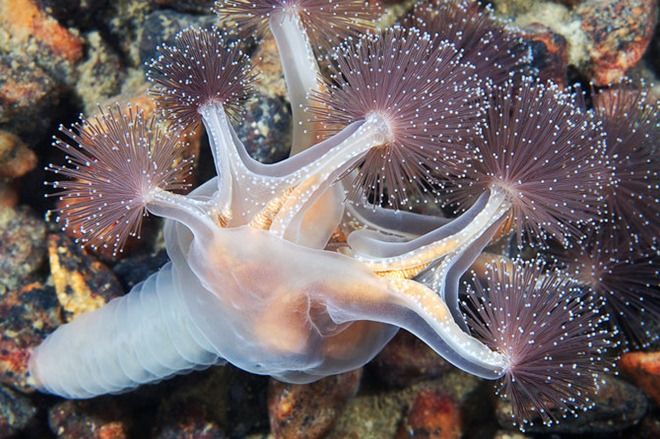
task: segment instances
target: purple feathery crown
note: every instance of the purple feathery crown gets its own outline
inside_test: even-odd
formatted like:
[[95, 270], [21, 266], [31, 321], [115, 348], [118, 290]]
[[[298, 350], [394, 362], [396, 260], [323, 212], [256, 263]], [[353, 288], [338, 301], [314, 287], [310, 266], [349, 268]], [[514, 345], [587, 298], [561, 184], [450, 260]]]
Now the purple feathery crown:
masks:
[[334, 132], [373, 113], [385, 119], [390, 131], [390, 138], [387, 143], [369, 152], [357, 166], [358, 170], [351, 185], [359, 191], [375, 193], [375, 203], [397, 207], [415, 204], [409, 200], [416, 190], [435, 193], [439, 176], [458, 166], [469, 154], [466, 144], [472, 126], [476, 123], [479, 113], [477, 104], [479, 97], [476, 77], [471, 74], [472, 67], [459, 63], [459, 54], [454, 46], [446, 42], [434, 43], [428, 36], [415, 29], [393, 29], [377, 35], [368, 35], [339, 47], [335, 63], [325, 81], [325, 91], [314, 94], [314, 105], [310, 111], [326, 130]]
[[94, 248], [100, 247], [109, 248], [115, 253], [120, 251], [130, 236], [139, 236], [141, 221], [146, 212], [145, 207], [154, 189], [179, 190], [189, 188], [185, 181], [191, 172], [191, 160], [181, 159], [179, 137], [168, 135], [157, 123], [155, 118], [145, 118], [140, 110], [115, 108], [100, 111], [99, 115], [75, 125], [71, 129], [61, 128], [62, 138], [56, 138], [54, 145], [66, 154], [66, 165], [49, 164], [47, 170], [70, 179], [46, 183], [56, 190], [52, 195], [60, 198], [58, 219], [65, 228], [72, 230], [81, 237], [80, 241]]

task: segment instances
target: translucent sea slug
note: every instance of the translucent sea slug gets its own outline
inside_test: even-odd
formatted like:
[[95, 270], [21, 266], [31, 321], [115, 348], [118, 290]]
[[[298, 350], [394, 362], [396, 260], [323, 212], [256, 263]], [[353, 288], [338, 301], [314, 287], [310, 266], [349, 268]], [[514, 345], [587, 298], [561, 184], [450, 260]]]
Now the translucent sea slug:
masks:
[[[247, 55], [217, 31], [184, 30], [150, 67], [154, 95], [173, 128], [204, 124], [218, 175], [184, 196], [171, 191], [184, 189], [190, 163], [177, 159], [175, 139], [137, 111], [115, 108], [76, 126], [55, 143], [68, 154], [68, 165], [49, 167], [67, 178], [52, 184], [61, 199], [60, 220], [91, 247], [107, 246], [118, 252], [128, 237], [137, 234], [144, 212], [166, 218], [165, 240], [170, 262], [124, 296], [59, 328], [32, 352], [29, 369], [39, 389], [70, 398], [84, 398], [126, 390], [195, 369], [228, 362], [253, 373], [270, 375], [288, 382], [305, 383], [362, 366], [375, 356], [401, 327], [410, 331], [459, 368], [483, 378], [503, 380], [502, 394], [512, 400], [516, 420], [523, 422], [538, 414], [545, 423], [590, 405], [589, 395], [597, 383], [602, 351], [609, 346], [609, 332], [601, 328], [600, 300], [562, 272], [544, 269], [541, 264], [496, 258], [465, 289], [465, 299], [460, 301], [460, 279], [491, 241], [515, 229], [518, 243], [536, 243], [549, 235], [564, 243], [576, 239], [600, 217], [604, 190], [614, 180], [605, 155], [605, 137], [594, 114], [578, 106], [574, 95], [521, 75], [495, 86], [484, 79], [485, 67], [472, 65], [452, 43], [411, 27], [367, 33], [360, 1], [223, 1], [216, 6], [223, 17], [262, 31], [266, 21], [277, 39], [293, 110], [295, 155], [269, 166], [252, 160], [234, 130], [254, 77]], [[342, 43], [331, 58], [327, 76], [320, 76], [310, 35], [330, 35]], [[456, 218], [436, 218], [390, 207], [412, 207], [431, 198], [456, 206]]]

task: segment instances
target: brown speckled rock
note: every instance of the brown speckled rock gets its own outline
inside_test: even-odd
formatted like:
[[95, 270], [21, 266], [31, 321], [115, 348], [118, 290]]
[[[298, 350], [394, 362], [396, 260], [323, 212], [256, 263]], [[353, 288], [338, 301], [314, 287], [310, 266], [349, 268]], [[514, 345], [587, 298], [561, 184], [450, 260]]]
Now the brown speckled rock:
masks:
[[178, 403], [169, 407], [167, 412], [161, 413], [157, 425], [156, 430], [152, 436], [155, 439], [223, 439], [227, 437], [219, 424], [208, 416], [208, 409], [201, 403], [194, 401], [179, 401]]
[[27, 208], [21, 207], [16, 209], [8, 208], [0, 209], [0, 296], [10, 290], [15, 289], [30, 281], [29, 276], [42, 265], [45, 255], [45, 223]]
[[[642, 391], [634, 386], [614, 377], [608, 376], [594, 398], [595, 405], [592, 409], [580, 414], [577, 418], [571, 417], [562, 420], [557, 424], [548, 427], [541, 424], [539, 420], [534, 420], [534, 425], [525, 428], [531, 433], [556, 434], [563, 434], [612, 433], [624, 430], [639, 423], [647, 412], [648, 402]], [[499, 424], [503, 427], [511, 430], [515, 429], [510, 415], [512, 407], [506, 402], [498, 399], [496, 413]]]
[[100, 32], [95, 31], [87, 33], [84, 37], [87, 48], [87, 55], [77, 67], [77, 73], [78, 79], [75, 83], [75, 91], [82, 100], [85, 114], [95, 113], [99, 104], [120, 91], [121, 83], [126, 75], [119, 57], [104, 39]]
[[9, 183], [4, 181], [0, 181], [0, 209], [6, 209], [13, 208], [17, 205], [18, 201], [18, 195], [14, 187]]
[[83, 42], [78, 33], [63, 26], [34, 0], [0, 0], [0, 26], [3, 30], [0, 34], [0, 45], [30, 55], [39, 66], [45, 69], [52, 75], [62, 80], [71, 75], [74, 65], [83, 57]]
[[591, 79], [598, 85], [606, 85], [620, 81], [629, 69], [635, 66], [643, 55], [651, 40], [656, 22], [657, 8], [657, 0], [586, 0], [576, 7], [575, 12], [582, 20], [581, 28], [590, 40], [590, 62], [589, 71]]
[[163, 390], [161, 397], [157, 399], [159, 403], [158, 410], [153, 428], [152, 437], [161, 439], [178, 438], [201, 438], [208, 439], [225, 437], [224, 427], [228, 425], [227, 418], [228, 404], [227, 400], [229, 383], [233, 379], [231, 367], [211, 367], [206, 371], [178, 377], [160, 386]]
[[70, 239], [62, 234], [50, 234], [48, 238], [48, 252], [52, 278], [58, 300], [64, 311], [65, 320], [68, 321], [80, 314], [97, 309], [113, 298], [123, 295], [123, 288], [112, 271], [102, 263], [87, 253]]
[[453, 367], [423, 342], [405, 330], [401, 330], [376, 357], [369, 366], [375, 370], [380, 380], [392, 386], [403, 387], [424, 380], [438, 377]]
[[632, 381], [660, 406], [660, 352], [630, 352], [623, 355], [619, 362], [619, 366], [621, 371], [632, 379]]
[[40, 343], [48, 334], [61, 324], [60, 316], [61, 312], [53, 288], [36, 282], [24, 286], [0, 297], [0, 382], [7, 384], [22, 391], [33, 391], [28, 381], [27, 370], [27, 363], [29, 356], [29, 350]]
[[18, 136], [4, 130], [0, 130], [0, 178], [15, 178], [20, 177], [31, 171], [37, 165], [37, 157], [21, 140]]
[[396, 439], [420, 438], [435, 439], [459, 439], [462, 433], [461, 424], [461, 415], [459, 407], [455, 400], [450, 396], [430, 390], [422, 389], [415, 398], [407, 416], [397, 432]]
[[567, 85], [568, 51], [567, 42], [565, 38], [543, 25], [536, 23], [528, 26], [522, 35], [531, 51], [532, 57], [532, 67], [538, 70], [539, 77], [544, 81], [550, 80], [564, 87]]
[[29, 399], [20, 395], [1, 385], [0, 386], [0, 439], [3, 439], [12, 437], [26, 427], [35, 417], [37, 410]]
[[271, 433], [277, 438], [288, 438], [303, 437], [311, 439], [323, 437], [330, 430], [349, 399], [353, 397], [357, 391], [362, 374], [362, 368], [354, 371], [324, 378], [314, 383], [303, 385], [281, 383], [272, 378], [269, 387], [268, 403], [271, 428]]
[[75, 401], [62, 401], [51, 407], [48, 413], [48, 418], [51, 430], [59, 439], [77, 439], [81, 438], [98, 439], [124, 439], [129, 437], [130, 415], [111, 397], [104, 397], [91, 400]]
[[0, 126], [8, 127], [12, 132], [18, 133], [22, 136], [26, 134], [31, 134], [31, 138], [43, 137], [43, 133], [39, 134], [49, 126], [52, 115], [45, 115], [45, 110], [52, 107], [58, 102], [61, 88], [49, 75], [30, 58], [21, 54], [0, 54]]

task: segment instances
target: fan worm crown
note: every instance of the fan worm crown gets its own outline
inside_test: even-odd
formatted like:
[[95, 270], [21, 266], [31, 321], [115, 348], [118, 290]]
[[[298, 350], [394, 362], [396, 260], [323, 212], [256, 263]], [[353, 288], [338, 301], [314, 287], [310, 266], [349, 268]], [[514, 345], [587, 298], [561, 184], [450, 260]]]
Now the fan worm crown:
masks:
[[229, 44], [218, 30], [211, 31], [189, 28], [176, 34], [174, 46], [163, 46], [159, 48], [160, 56], [151, 63], [148, 75], [149, 80], [155, 84], [151, 92], [166, 118], [181, 126], [197, 126], [200, 120], [199, 107], [212, 102], [221, 103], [230, 117], [237, 119], [242, 111], [242, 105], [251, 92], [251, 84], [254, 78], [249, 56], [243, 52], [238, 44]]
[[465, 307], [470, 325], [476, 336], [493, 349], [505, 355], [508, 365], [499, 390], [501, 396], [511, 401], [515, 421], [527, 424], [537, 416], [547, 425], [578, 410], [585, 410], [592, 405], [590, 398], [598, 383], [598, 376], [602, 369], [602, 355], [610, 343], [606, 332], [599, 327], [602, 320], [598, 310], [600, 303], [581, 294], [567, 278], [556, 272], [544, 273], [542, 264], [517, 262], [510, 264], [499, 262], [493, 263], [486, 274], [487, 281], [474, 280], [474, 289], [470, 289]]
[[604, 190], [607, 218], [602, 225], [608, 238], [618, 240], [617, 246], [624, 247], [650, 246], [657, 238], [657, 232], [660, 228], [660, 211], [657, 206], [660, 195], [660, 159], [658, 155], [657, 146], [660, 139], [660, 110], [657, 104], [652, 104], [644, 91], [624, 87], [596, 92], [592, 97], [597, 118], [602, 124], [606, 137], [605, 153], [614, 182]]
[[62, 138], [55, 138], [54, 145], [66, 153], [67, 164], [62, 166], [51, 164], [46, 168], [52, 172], [71, 179], [49, 183], [56, 191], [53, 195], [60, 197], [59, 218], [66, 228], [74, 230], [81, 235], [80, 241], [94, 247], [111, 247], [114, 252], [120, 251], [128, 237], [139, 235], [142, 217], [146, 214], [145, 207], [155, 189], [178, 190], [189, 187], [185, 182], [191, 171], [191, 162], [180, 158], [178, 138], [166, 134], [156, 123], [154, 118], [145, 118], [140, 110], [115, 108], [100, 111], [100, 115], [73, 125], [71, 129], [61, 127]]
[[610, 316], [610, 325], [613, 331], [618, 332], [626, 348], [643, 348], [659, 338], [653, 323], [660, 321], [660, 258], [656, 249], [638, 245], [635, 252], [631, 252], [625, 247], [620, 246], [610, 238], [608, 229], [592, 232], [588, 238], [579, 242], [571, 248], [557, 255], [570, 274], [593, 295], [603, 299], [604, 309]]
[[332, 47], [352, 35], [356, 35], [371, 28], [379, 10], [375, 5], [363, 0], [219, 0], [215, 5], [215, 10], [224, 24], [234, 26], [241, 35], [263, 35], [267, 27], [268, 22], [271, 17], [294, 16], [299, 20], [316, 46], [327, 48]]
[[490, 80], [497, 84], [503, 84], [507, 79], [520, 72], [528, 60], [521, 52], [522, 39], [513, 31], [507, 28], [505, 23], [495, 18], [490, 10], [482, 10], [476, 0], [429, 0], [417, 3], [405, 20], [405, 24], [413, 26], [431, 34], [434, 40], [439, 41], [445, 40], [450, 41], [463, 53], [463, 60], [475, 66], [475, 72], [479, 77]]
[[333, 132], [370, 114], [377, 114], [387, 122], [390, 132], [387, 142], [369, 152], [359, 164], [353, 184], [358, 193], [375, 193], [374, 204], [388, 204], [395, 207], [413, 205], [415, 191], [433, 191], [437, 183], [437, 176], [448, 168], [457, 166], [469, 153], [464, 145], [471, 127], [479, 115], [477, 84], [470, 67], [459, 63], [459, 55], [454, 46], [445, 42], [435, 44], [428, 35], [415, 30], [394, 29], [379, 35], [368, 35], [339, 47], [335, 66], [331, 68], [331, 77], [325, 79], [327, 92], [314, 94], [315, 105], [310, 110], [327, 131]]
[[596, 218], [602, 198], [600, 194], [606, 169], [602, 154], [602, 136], [589, 114], [576, 108], [570, 96], [563, 93], [555, 85], [545, 85], [525, 77], [520, 88], [516, 89], [509, 85], [503, 88], [495, 87], [491, 90], [486, 116], [480, 130], [472, 139], [474, 155], [464, 172], [466, 178], [457, 178], [453, 185], [451, 198], [461, 205], [469, 206], [477, 196], [490, 187], [497, 187], [507, 193], [512, 206], [511, 213], [519, 243], [524, 233], [540, 240], [548, 233], [561, 241], [572, 234], [579, 234], [576, 223]]

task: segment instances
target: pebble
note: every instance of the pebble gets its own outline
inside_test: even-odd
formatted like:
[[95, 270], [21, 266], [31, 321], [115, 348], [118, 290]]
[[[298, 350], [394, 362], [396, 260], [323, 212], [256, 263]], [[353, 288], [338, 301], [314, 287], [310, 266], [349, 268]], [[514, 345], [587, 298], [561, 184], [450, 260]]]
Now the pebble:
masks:
[[38, 218], [26, 207], [6, 208], [0, 209], [0, 296], [11, 290], [15, 289], [32, 280], [28, 277], [43, 265], [46, 252], [45, 237], [46, 227], [44, 222]]
[[[639, 423], [646, 413], [648, 408], [648, 402], [643, 392], [636, 387], [620, 379], [609, 376], [594, 397], [595, 407], [585, 412], [579, 413], [577, 417], [569, 417], [552, 426], [545, 426], [535, 419], [532, 426], [525, 426], [530, 433], [555, 434], [606, 434], [618, 432], [635, 425]], [[515, 429], [510, 415], [512, 406], [507, 402], [498, 399], [496, 406], [496, 415], [499, 423], [502, 427], [513, 430]]]
[[417, 382], [438, 377], [453, 367], [417, 337], [404, 330], [400, 330], [397, 334], [370, 364], [369, 368], [374, 370], [381, 381], [391, 386], [398, 387], [404, 387]]
[[458, 439], [462, 436], [461, 419], [461, 414], [459, 406], [453, 398], [445, 394], [430, 390], [421, 390], [417, 395], [414, 400], [406, 418], [400, 427], [396, 435], [396, 439], [418, 438], [439, 439]]
[[76, 94], [82, 101], [84, 113], [89, 114], [95, 113], [100, 103], [119, 93], [123, 81], [126, 75], [124, 67], [119, 56], [98, 31], [93, 31], [84, 35], [87, 51], [87, 55], [77, 67], [77, 74], [78, 78], [74, 85]]
[[65, 321], [69, 321], [79, 315], [99, 308], [113, 298], [123, 295], [124, 291], [122, 286], [112, 271], [106, 266], [88, 253], [64, 234], [49, 234], [48, 239], [48, 253], [52, 278], [58, 300], [64, 312]]
[[73, 68], [83, 55], [83, 41], [76, 31], [70, 30], [63, 26], [54, 18], [36, 0], [0, 0], [0, 27], [5, 31], [0, 33], [0, 45], [31, 55], [38, 65], [60, 80], [70, 77]]
[[176, 35], [180, 30], [192, 26], [200, 28], [211, 28], [216, 22], [216, 17], [212, 14], [210, 7], [206, 11], [208, 15], [194, 15], [166, 9], [153, 11], [146, 16], [142, 33], [139, 43], [139, 54], [141, 62], [147, 64], [158, 55], [156, 49], [159, 45], [165, 44], [172, 45]]
[[568, 82], [567, 74], [568, 64], [568, 45], [566, 39], [542, 24], [536, 23], [526, 27], [522, 35], [526, 42], [532, 56], [531, 67], [538, 71], [538, 76], [544, 81], [551, 80], [562, 87], [566, 87]]
[[225, 439], [227, 436], [221, 426], [216, 422], [210, 419], [208, 415], [208, 409], [201, 403], [194, 401], [181, 401], [177, 404], [168, 407], [168, 411], [160, 414], [161, 418], [152, 437], [156, 439]]
[[225, 437], [224, 427], [228, 425], [228, 391], [229, 383], [232, 378], [231, 368], [219, 367], [212, 367], [205, 371], [178, 377], [167, 381], [155, 387], [161, 392], [153, 399], [158, 401], [158, 410], [152, 436], [163, 439], [180, 437], [189, 438], [218, 438]]
[[269, 428], [268, 401], [268, 390], [270, 378], [265, 376], [251, 374], [228, 364], [224, 368], [228, 376], [227, 415], [230, 437], [245, 437], [250, 434], [268, 432]]
[[52, 115], [47, 112], [58, 103], [61, 87], [47, 72], [40, 67], [30, 58], [21, 54], [8, 54], [0, 53], [0, 126], [19, 135], [29, 143], [44, 136], [50, 125]]
[[127, 292], [137, 284], [144, 280], [150, 275], [159, 270], [163, 265], [169, 261], [169, 257], [164, 249], [154, 254], [145, 254], [130, 256], [121, 260], [113, 266], [113, 271], [120, 281]]
[[42, 285], [38, 282], [34, 282], [6, 294], [0, 298], [0, 382], [27, 393], [34, 391], [30, 384], [27, 372], [27, 363], [29, 356], [29, 350], [37, 345], [51, 332], [61, 324], [60, 310], [53, 287]]
[[596, 85], [606, 85], [618, 82], [624, 77], [627, 71], [636, 66], [646, 50], [652, 37], [657, 18], [657, 0], [586, 0], [575, 7], [575, 12], [582, 20], [581, 28], [588, 38], [591, 47], [589, 51], [590, 59], [589, 74]]
[[287, 384], [271, 379], [268, 394], [268, 404], [271, 428], [271, 432], [275, 438], [286, 438], [303, 437], [311, 439], [324, 437], [334, 425], [337, 418], [348, 402], [358, 390], [363, 369], [358, 369], [354, 371], [327, 377], [313, 383], [304, 385], [294, 384]]
[[281, 97], [270, 97], [257, 92], [256, 96], [248, 101], [245, 116], [236, 128], [237, 135], [245, 145], [248, 152], [253, 158], [263, 163], [275, 163], [288, 157], [291, 143], [291, 116], [287, 101]]
[[10, 183], [0, 180], [0, 209], [6, 209], [13, 208], [17, 205], [18, 201], [18, 195], [14, 187]]
[[151, 2], [161, 7], [166, 7], [183, 12], [206, 13], [210, 13], [211, 10], [216, 0], [151, 0]]
[[57, 403], [48, 411], [48, 419], [51, 431], [60, 439], [77, 439], [81, 438], [98, 439], [124, 439], [129, 437], [130, 425], [130, 413], [112, 397], [104, 397], [91, 400], [74, 401], [70, 400]]
[[651, 398], [656, 404], [660, 406], [660, 350], [653, 352], [631, 352], [623, 354], [619, 362], [619, 369], [627, 376]]
[[28, 426], [29, 423], [36, 417], [37, 409], [29, 399], [18, 394], [5, 386], [0, 385], [0, 439], [3, 439], [12, 437]]
[[10, 179], [20, 177], [33, 170], [37, 163], [37, 158], [33, 151], [24, 144], [18, 136], [4, 130], [0, 130], [0, 179], [5, 178]]

